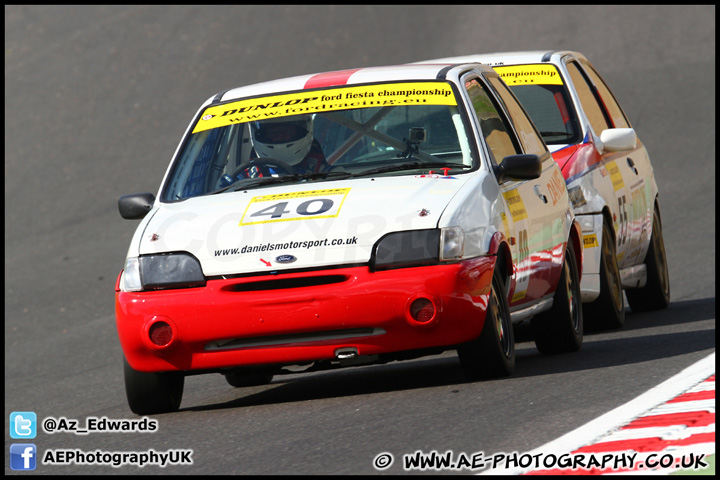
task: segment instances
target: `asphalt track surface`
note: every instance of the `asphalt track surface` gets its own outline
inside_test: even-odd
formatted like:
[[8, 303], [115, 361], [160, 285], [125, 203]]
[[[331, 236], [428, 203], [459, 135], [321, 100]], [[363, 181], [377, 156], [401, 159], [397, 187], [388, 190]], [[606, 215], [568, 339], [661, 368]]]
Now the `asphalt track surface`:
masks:
[[[35, 411], [39, 420], [49, 417], [75, 419], [83, 426], [88, 418], [133, 419], [124, 395], [120, 347], [114, 325], [114, 286], [137, 222], [120, 219], [116, 199], [124, 193], [155, 192], [186, 125], [204, 99], [226, 88], [299, 74], [376, 65], [387, 65], [469, 53], [543, 48], [580, 50], [594, 63], [616, 94], [650, 153], [658, 182], [673, 301], [665, 312], [638, 314], [629, 311], [623, 330], [587, 335], [580, 353], [543, 357], [529, 341], [518, 343], [517, 374], [497, 381], [465, 382], [453, 354], [385, 365], [280, 377], [267, 386], [233, 390], [219, 374], [187, 378], [181, 412], [156, 416], [160, 429], [154, 433], [39, 434], [34, 441], [41, 453], [54, 448], [109, 452], [192, 449], [192, 466], [37, 466], [36, 474], [374, 474], [373, 458], [384, 451], [396, 457], [415, 452], [529, 452], [627, 402], [715, 351], [715, 6], [553, 6], [421, 6], [155, 7], [141, 6], [5, 6], [5, 420], [7, 433], [11, 411]], [[8, 462], [11, 439], [6, 432], [6, 474], [11, 472]], [[403, 473], [400, 461], [384, 473]]]

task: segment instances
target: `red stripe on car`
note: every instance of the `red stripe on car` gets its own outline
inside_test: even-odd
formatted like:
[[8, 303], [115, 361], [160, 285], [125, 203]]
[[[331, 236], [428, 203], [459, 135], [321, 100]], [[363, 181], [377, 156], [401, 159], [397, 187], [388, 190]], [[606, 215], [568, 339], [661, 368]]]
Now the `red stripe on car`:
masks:
[[344, 70], [319, 74], [315, 75], [308, 79], [304, 87], [306, 89], [344, 85], [346, 84], [351, 75], [361, 69], [350, 69], [348, 70]]

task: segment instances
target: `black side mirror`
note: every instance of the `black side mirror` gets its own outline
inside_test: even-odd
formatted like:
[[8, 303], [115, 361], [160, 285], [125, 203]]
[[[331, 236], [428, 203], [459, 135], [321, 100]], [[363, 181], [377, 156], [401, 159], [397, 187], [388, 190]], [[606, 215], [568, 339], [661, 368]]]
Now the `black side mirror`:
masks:
[[155, 196], [151, 193], [141, 193], [137, 194], [122, 195], [118, 200], [118, 207], [121, 216], [126, 219], [142, 219], [151, 209], [155, 200]]
[[506, 179], [519, 180], [532, 180], [540, 177], [542, 173], [542, 162], [538, 155], [532, 154], [521, 154], [517, 155], [511, 155], [504, 158], [500, 165], [494, 168], [495, 174], [499, 183]]

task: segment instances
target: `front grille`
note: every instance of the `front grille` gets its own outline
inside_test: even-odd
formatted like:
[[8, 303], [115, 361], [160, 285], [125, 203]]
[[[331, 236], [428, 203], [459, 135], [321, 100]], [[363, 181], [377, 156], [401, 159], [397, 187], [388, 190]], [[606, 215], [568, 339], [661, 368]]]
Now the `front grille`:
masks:
[[314, 332], [256, 337], [230, 339], [214, 341], [205, 345], [205, 351], [232, 349], [253, 348], [271, 346], [291, 345], [300, 343], [313, 342], [332, 340], [340, 340], [386, 334], [385, 330], [380, 328], [356, 328], [354, 329], [334, 330]]
[[224, 287], [225, 290], [235, 292], [243, 292], [266, 291], [284, 289], [288, 289], [326, 285], [341, 283], [349, 279], [347, 275], [322, 275], [320, 276], [313, 276], [293, 278], [286, 278], [274, 280], [267, 280], [252, 282], [232, 284]]

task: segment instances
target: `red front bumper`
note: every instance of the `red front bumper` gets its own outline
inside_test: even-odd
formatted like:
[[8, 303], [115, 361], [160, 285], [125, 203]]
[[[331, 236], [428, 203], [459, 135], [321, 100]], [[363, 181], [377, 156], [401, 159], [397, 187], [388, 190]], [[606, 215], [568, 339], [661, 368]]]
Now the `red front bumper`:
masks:
[[[131, 367], [140, 371], [203, 370], [229, 367], [274, 364], [292, 364], [336, 358], [339, 349], [356, 349], [358, 355], [372, 355], [432, 347], [452, 346], [476, 338], [482, 330], [495, 257], [481, 257], [456, 264], [399, 269], [372, 273], [364, 267], [208, 281], [206, 287], [142, 292], [116, 292], [116, 322], [123, 351]], [[419, 297], [432, 300], [436, 314], [422, 322], [413, 319], [409, 306]], [[157, 346], [150, 339], [149, 330], [158, 320], [172, 327], [172, 341], [166, 346]]]

